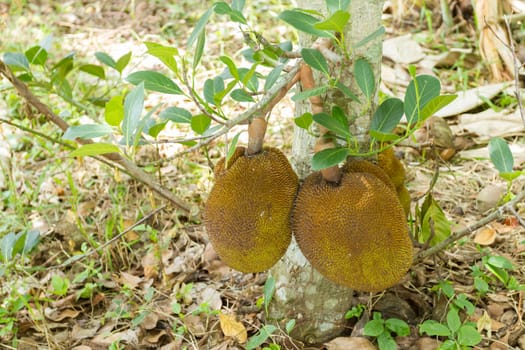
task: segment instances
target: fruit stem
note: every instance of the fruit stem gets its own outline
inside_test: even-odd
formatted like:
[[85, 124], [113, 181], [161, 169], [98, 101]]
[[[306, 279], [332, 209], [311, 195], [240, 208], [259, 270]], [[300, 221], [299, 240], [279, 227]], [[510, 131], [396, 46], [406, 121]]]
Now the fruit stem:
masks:
[[[318, 124], [318, 127], [320, 134], [319, 138], [314, 148], [315, 153], [319, 152], [323, 150], [336, 147], [334, 140], [329, 134], [329, 130], [323, 126]], [[303, 87], [303, 90], [308, 90], [315, 87], [315, 81], [311, 67], [306, 64], [302, 64], [300, 72], [301, 76], [301, 83]], [[320, 170], [324, 180], [328, 182], [339, 183], [342, 173], [338, 165], [337, 165]], [[310, 105], [311, 103], [312, 114], [322, 113], [324, 111], [322, 99], [319, 95], [309, 97]]]
[[264, 138], [267, 127], [267, 123], [264, 117], [256, 117], [251, 120], [248, 127], [248, 134], [249, 136], [248, 141], [248, 145], [246, 151], [246, 155], [254, 155], [262, 151]]

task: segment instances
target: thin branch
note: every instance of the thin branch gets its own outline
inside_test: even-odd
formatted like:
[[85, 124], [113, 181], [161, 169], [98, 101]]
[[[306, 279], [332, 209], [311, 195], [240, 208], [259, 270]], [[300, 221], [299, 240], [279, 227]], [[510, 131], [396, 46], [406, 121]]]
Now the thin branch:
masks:
[[75, 263], [78, 261], [100, 252], [105, 248], [120, 239], [124, 235], [137, 227], [145, 222], [153, 216], [162, 210], [163, 210], [167, 207], [164, 205], [152, 211], [131, 226], [127, 228], [103, 244], [83, 254], [77, 255], [71, 257], [61, 264], [49, 267], [51, 269], [62, 269]]
[[414, 257], [414, 264], [421, 262], [422, 260], [447, 248], [451, 244], [466, 236], [471, 234], [478, 229], [489, 223], [502, 217], [504, 212], [511, 209], [518, 203], [525, 199], [525, 190], [516, 195], [512, 200], [496, 209], [496, 210], [484, 218], [466, 228], [451, 235], [445, 240], [426, 250], [419, 251]]
[[[133, 177], [149, 187], [158, 194], [171, 202], [179, 208], [183, 210], [188, 214], [193, 215], [195, 210], [192, 205], [186, 202], [165, 188], [152, 177], [127, 158], [123, 157], [120, 153], [109, 153], [101, 156], [104, 158], [123, 167]], [[58, 116], [46, 105], [35, 96], [26, 85], [15, 76], [4, 62], [0, 60], [0, 74], [6, 77], [11, 83], [22, 97], [31, 105], [35, 108], [50, 121], [59, 127], [62, 131], [66, 131], [69, 127], [68, 123]], [[92, 144], [90, 140], [77, 139], [75, 140], [80, 144]]]
[[287, 91], [291, 88], [291, 82], [295, 80], [298, 73], [300, 64], [297, 64], [286, 74], [277, 81], [272, 88], [270, 88], [260, 101], [238, 116], [232, 119], [229, 119], [226, 124], [207, 140], [202, 141], [196, 145], [174, 155], [174, 158], [193, 152], [198, 149], [209, 144], [219, 137], [227, 133], [231, 128], [248, 120], [258, 115], [264, 115], [268, 108], [268, 106], [272, 106], [285, 96]]

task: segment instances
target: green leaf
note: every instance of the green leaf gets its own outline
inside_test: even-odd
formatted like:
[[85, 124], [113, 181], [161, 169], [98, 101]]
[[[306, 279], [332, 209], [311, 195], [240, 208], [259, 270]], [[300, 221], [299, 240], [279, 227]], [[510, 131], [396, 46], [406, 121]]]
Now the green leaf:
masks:
[[20, 254], [24, 255], [28, 253], [38, 244], [40, 236], [39, 232], [35, 230], [31, 230], [26, 232], [21, 232], [16, 235], [16, 242], [13, 249], [12, 256], [15, 256], [16, 254]]
[[440, 95], [430, 100], [424, 107], [421, 111], [420, 118], [420, 122], [424, 121], [433, 115], [438, 111], [446, 106], [456, 99], [458, 95]]
[[116, 70], [121, 74], [130, 61], [132, 52], [128, 52], [120, 57], [116, 62], [115, 67]]
[[338, 10], [347, 11], [349, 7], [350, 3], [350, 0], [326, 0], [327, 8], [329, 12], [329, 13], [333, 13]]
[[285, 331], [286, 329], [287, 334], [291, 334], [290, 333], [294, 328], [296, 324], [296, 320], [295, 319], [291, 319], [286, 323], [285, 327]]
[[230, 96], [231, 96], [233, 100], [240, 102], [255, 102], [255, 100], [253, 98], [246, 90], [242, 89], [236, 89], [232, 91]]
[[463, 346], [474, 346], [480, 343], [482, 339], [482, 338], [480, 334], [473, 326], [469, 325], [463, 325], [458, 331], [457, 339], [459, 344]]
[[214, 8], [210, 7], [201, 17], [194, 28], [188, 39], [187, 44], [188, 47], [191, 47], [204, 30], [206, 25], [207, 24], [209, 19], [213, 12]]
[[69, 280], [67, 277], [63, 277], [55, 274], [54, 276], [53, 274], [51, 281], [52, 293], [58, 296], [62, 296], [66, 295], [70, 284]]
[[206, 101], [211, 104], [216, 105], [221, 103], [217, 98], [222, 91], [224, 91], [224, 81], [219, 75], [213, 79], [208, 79], [205, 81], [203, 89], [204, 89], [203, 93]]
[[433, 198], [429, 193], [425, 202], [429, 201], [427, 208], [424, 213], [419, 240], [420, 243], [426, 243], [430, 238], [430, 246], [433, 246], [441, 242], [451, 235], [451, 230], [450, 224], [445, 214], [437, 202]]
[[83, 145], [68, 154], [70, 157], [83, 156], [93, 156], [110, 153], [120, 153], [120, 148], [114, 144], [100, 143], [89, 144]]
[[310, 97], [319, 95], [323, 94], [327, 91], [329, 87], [327, 86], [322, 86], [311, 89], [302, 91], [291, 97], [292, 101], [297, 102], [306, 99]]
[[119, 95], [115, 95], [105, 104], [105, 120], [109, 125], [113, 126], [117, 126], [121, 123], [124, 118], [123, 96]]
[[127, 76], [126, 80], [132, 84], [137, 85], [143, 82], [146, 89], [158, 92], [170, 94], [183, 94], [182, 90], [169, 78], [163, 74], [159, 72], [155, 71], [138, 71], [131, 74]]
[[27, 58], [24, 54], [20, 53], [18, 53], [6, 52], [3, 56], [3, 60], [5, 64], [6, 64], [13, 67], [21, 68], [24, 70], [29, 71], [29, 62]]
[[474, 287], [477, 291], [483, 295], [489, 292], [489, 286], [487, 282], [481, 277], [474, 277]]
[[354, 101], [359, 102], [359, 101], [358, 97], [354, 94], [352, 92], [349, 88], [339, 81], [336, 84], [336, 86], [339, 90], [343, 92], [344, 95]]
[[157, 137], [160, 132], [164, 129], [167, 123], [165, 120], [164, 122], [160, 122], [153, 125], [148, 128], [147, 133], [151, 136], [155, 138]]
[[211, 119], [207, 115], [201, 114], [192, 117], [191, 122], [191, 127], [194, 132], [198, 134], [204, 134], [204, 133], [209, 127], [211, 123]]
[[489, 264], [495, 267], [496, 267], [508, 270], [514, 270], [515, 267], [513, 265], [511, 261], [503, 256], [492, 256], [492, 255], [488, 257], [487, 262]]
[[285, 66], [281, 64], [272, 69], [268, 75], [267, 75], [264, 86], [264, 90], [267, 91], [273, 86], [280, 76], [281, 73], [284, 67]]
[[278, 327], [276, 327], [272, 325], [264, 325], [257, 334], [249, 338], [248, 342], [246, 344], [246, 350], [254, 350], [265, 342], [277, 328]]
[[354, 66], [354, 77], [357, 84], [363, 93], [369, 101], [371, 99], [375, 91], [375, 80], [373, 71], [371, 66], [369, 62], [362, 58], [360, 58], [355, 61]]
[[96, 52], [95, 55], [96, 58], [102, 63], [114, 69], [116, 69], [116, 63], [114, 59], [110, 56], [107, 54], [103, 52]]
[[514, 163], [513, 155], [507, 143], [503, 138], [499, 137], [494, 137], [489, 142], [489, 155], [492, 162], [496, 168], [500, 173], [508, 173], [513, 171], [513, 167]]
[[159, 118], [165, 120], [169, 120], [176, 123], [191, 123], [192, 116], [190, 112], [185, 109], [177, 107], [168, 107], [159, 114]]
[[105, 72], [102, 66], [90, 64], [86, 64], [79, 67], [79, 70], [101, 79], [105, 79]]
[[228, 15], [233, 22], [235, 22], [243, 24], [247, 24], [246, 20], [240, 11], [232, 9], [227, 3], [223, 2], [216, 2], [214, 5], [214, 9], [217, 14], [224, 14]]
[[240, 77], [236, 66], [232, 59], [228, 56], [220, 56], [220, 58], [219, 58], [222, 62], [226, 64], [230, 73], [236, 80], [240, 80]]
[[475, 307], [472, 303], [464, 293], [458, 295], [454, 301], [454, 305], [455, 305], [461, 309], [464, 309], [469, 317], [471, 314], [472, 316], [475, 311]]
[[299, 127], [303, 129], [308, 130], [311, 125], [313, 121], [313, 117], [311, 113], [307, 112], [302, 115], [294, 119], [295, 124]]
[[313, 120], [317, 123], [325, 127], [336, 134], [345, 137], [351, 137], [351, 132], [350, 134], [348, 122], [343, 113], [342, 117], [336, 113], [332, 113], [332, 115], [325, 113], [319, 113], [314, 115], [313, 116]]
[[258, 65], [257, 63], [252, 65], [251, 69], [245, 68], [240, 68], [238, 69], [240, 78], [240, 80], [250, 91], [255, 92], [258, 90], [259, 83], [256, 74], [256, 69]]
[[200, 62], [203, 55], [206, 39], [206, 34], [204, 30], [199, 36], [197, 42], [195, 49], [195, 51], [192, 66], [193, 70], [196, 70]]
[[305, 33], [320, 37], [334, 37], [331, 33], [325, 31], [319, 30], [314, 28], [314, 24], [320, 21], [316, 18], [299, 10], [285, 10], [277, 17], [280, 19], [289, 24], [296, 29]]
[[365, 325], [363, 332], [364, 335], [368, 336], [377, 337], [381, 334], [385, 332], [384, 321], [385, 320], [377, 320], [373, 319], [373, 320], [368, 321]]
[[409, 125], [413, 125], [419, 122], [422, 118], [422, 110], [431, 100], [439, 96], [441, 86], [438, 79], [429, 75], [421, 75], [413, 79], [409, 84], [405, 94], [404, 104], [405, 114]]
[[429, 336], [448, 336], [452, 335], [450, 329], [446, 326], [434, 320], [426, 320], [426, 321], [422, 323], [419, 327], [419, 333], [421, 334], [425, 333]]
[[403, 115], [404, 111], [403, 107], [403, 103], [400, 99], [396, 98], [388, 98], [382, 102], [375, 112], [371, 122], [371, 130], [376, 131], [383, 133], [389, 133], [397, 126], [401, 119]]
[[124, 101], [124, 118], [122, 124], [122, 130], [125, 141], [127, 146], [134, 145], [134, 142], [138, 127], [140, 119], [144, 106], [144, 85], [141, 81], [134, 89], [129, 92]]
[[0, 256], [5, 262], [10, 261], [13, 257], [13, 253], [16, 242], [17, 239], [15, 234], [12, 232], [10, 232], [4, 236], [0, 239]]
[[47, 59], [48, 55], [48, 53], [43, 47], [39, 46], [34, 46], [25, 51], [25, 55], [28, 60], [30, 64], [41, 65], [42, 67], [45, 63]]
[[232, 140], [229, 145], [228, 150], [226, 157], [226, 162], [224, 166], [226, 168], [228, 167], [228, 163], [231, 158], [235, 152], [235, 151], [241, 132], [238, 132], [232, 139]]
[[324, 21], [314, 24], [314, 29], [325, 30], [329, 30], [341, 33], [345, 30], [344, 29], [350, 18], [350, 15], [347, 11], [337, 10], [328, 18]]
[[232, 0], [232, 6], [231, 4], [232, 9], [233, 9], [240, 12], [244, 9], [245, 4], [245, 0]]
[[354, 50], [355, 49], [358, 48], [379, 37], [384, 35], [385, 31], [385, 27], [384, 26], [380, 26], [377, 30], [372, 33], [357, 43], [353, 45]]
[[166, 46], [152, 42], [144, 42], [148, 50], [147, 53], [159, 59], [168, 68], [172, 71], [176, 73], [178, 72], [178, 68], [177, 63], [174, 57], [178, 55], [178, 51], [177, 48]]
[[397, 134], [389, 133], [384, 133], [373, 130], [370, 130], [369, 133], [372, 138], [380, 142], [394, 141], [395, 140], [399, 139], [399, 137]]
[[462, 324], [459, 316], [459, 311], [455, 307], [451, 307], [448, 312], [447, 315], [447, 325], [449, 329], [450, 329], [452, 333], [456, 333], [458, 331]]
[[321, 170], [329, 167], [337, 165], [345, 160], [349, 153], [347, 148], [343, 147], [332, 148], [323, 150], [315, 154], [312, 159], [312, 169], [315, 171]]
[[269, 276], [266, 281], [264, 287], [263, 292], [264, 298], [264, 306], [266, 314], [268, 314], [268, 309], [272, 299], [275, 291], [276, 283], [275, 279], [273, 276]]
[[385, 327], [392, 332], [398, 335], [399, 336], [408, 336], [410, 333], [410, 328], [406, 322], [402, 320], [395, 318], [390, 318], [385, 321]]
[[97, 137], [105, 136], [113, 132], [111, 126], [100, 124], [83, 124], [85, 125], [70, 126], [63, 135], [63, 139], [70, 140], [75, 140], [76, 138], [85, 139], [91, 139]]
[[384, 350], [398, 350], [397, 345], [395, 341], [392, 337], [388, 332], [385, 332], [380, 334], [377, 338], [378, 345], [379, 349]]
[[319, 50], [313, 49], [303, 48], [301, 51], [301, 55], [306, 63], [313, 68], [322, 72], [327, 75], [329, 74], [329, 69], [328, 64], [326, 60]]

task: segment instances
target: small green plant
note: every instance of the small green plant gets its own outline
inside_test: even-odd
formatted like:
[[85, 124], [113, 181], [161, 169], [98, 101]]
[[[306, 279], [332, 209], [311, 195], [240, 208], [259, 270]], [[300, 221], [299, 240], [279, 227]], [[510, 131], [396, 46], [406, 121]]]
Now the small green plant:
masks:
[[397, 346], [395, 340], [393, 339], [393, 335], [402, 336], [408, 336], [410, 333], [410, 329], [407, 323], [397, 318], [391, 318], [384, 320], [380, 312], [373, 312], [373, 319], [367, 322], [364, 328], [364, 335], [376, 338], [376, 340], [380, 350], [396, 350]]
[[[439, 350], [465, 350], [470, 349], [481, 342], [482, 338], [476, 327], [475, 323], [468, 321], [468, 317], [473, 315], [475, 308], [473, 304], [468, 300], [466, 294], [456, 294], [452, 285], [446, 281], [442, 281], [435, 289], [439, 295], [445, 296], [448, 300], [448, 310], [446, 316], [446, 320], [439, 322], [435, 320], [425, 320], [419, 327], [419, 333], [434, 336], [443, 337], [447, 339], [440, 346]], [[464, 312], [467, 317], [464, 321], [462, 319], [459, 312]]]
[[360, 304], [353, 306], [350, 310], [346, 312], [345, 317], [345, 319], [356, 318], [360, 318], [362, 314], [366, 308], [365, 305], [361, 304]]
[[474, 278], [474, 286], [477, 291], [482, 294], [486, 294], [489, 290], [489, 283], [493, 284], [500, 282], [506, 289], [518, 291], [521, 290], [525, 290], [525, 285], [519, 283], [515, 277], [511, 275], [511, 272], [516, 269], [510, 260], [502, 256], [489, 254], [482, 257], [481, 263], [482, 268], [473, 265], [472, 270]]

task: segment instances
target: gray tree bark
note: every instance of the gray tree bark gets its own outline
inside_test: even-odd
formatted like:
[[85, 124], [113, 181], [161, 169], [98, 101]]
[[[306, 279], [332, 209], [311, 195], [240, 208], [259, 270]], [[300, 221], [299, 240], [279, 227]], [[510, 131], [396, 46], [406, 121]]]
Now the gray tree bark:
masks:
[[[292, 332], [292, 337], [307, 344], [317, 344], [325, 342], [341, 334], [346, 328], [345, 312], [353, 305], [353, 291], [349, 289], [335, 284], [325, 278], [311, 266], [301, 252], [296, 242], [293, 240], [286, 254], [270, 271], [276, 282], [276, 290], [270, 306], [268, 319], [280, 321], [295, 319], [297, 324]], [[374, 32], [381, 26], [381, 19], [383, 0], [352, 0], [350, 7], [351, 18], [345, 34], [345, 45], [349, 48]], [[330, 111], [332, 106], [336, 105], [344, 109], [348, 116], [358, 116], [350, 119], [351, 131], [357, 139], [362, 150], [367, 150], [369, 145], [368, 133], [372, 114], [375, 109], [374, 105], [356, 103], [351, 101], [338, 91], [333, 90], [323, 97], [326, 111]], [[313, 147], [315, 140], [303, 129], [295, 128], [291, 159], [292, 165], [301, 179], [311, 173], [310, 167]], [[359, 57], [366, 58], [373, 67], [377, 87], [379, 82], [382, 53], [382, 38], [377, 38], [365, 45], [352, 50], [354, 59]], [[342, 62], [349, 68], [344, 70], [341, 80], [345, 85], [350, 87], [355, 94], [365, 100], [354, 83], [352, 62]], [[298, 7], [313, 9], [326, 13], [325, 0], [298, 0]], [[296, 117], [306, 112], [311, 110], [307, 100], [296, 104]], [[310, 47], [312, 39], [309, 35], [300, 34], [300, 43], [301, 47]], [[316, 81], [320, 83], [320, 77], [316, 76]], [[338, 67], [334, 67], [334, 71], [338, 71]]]

